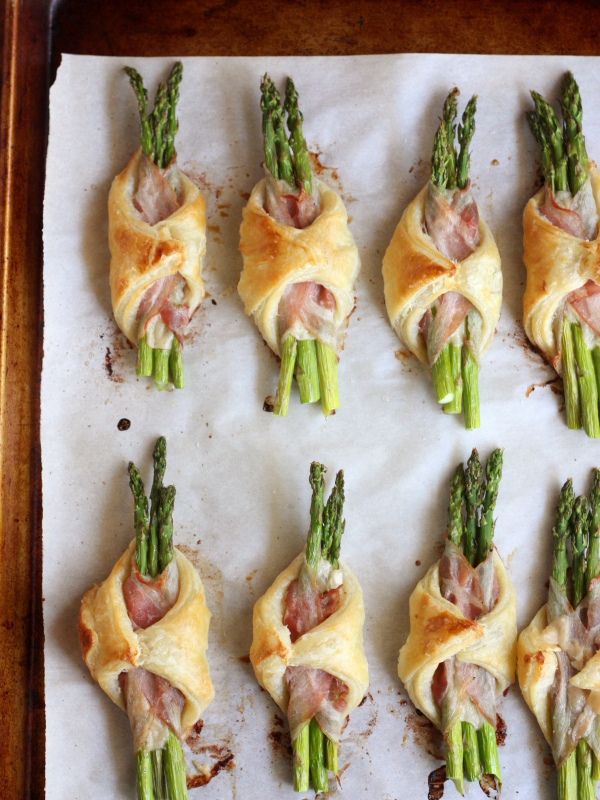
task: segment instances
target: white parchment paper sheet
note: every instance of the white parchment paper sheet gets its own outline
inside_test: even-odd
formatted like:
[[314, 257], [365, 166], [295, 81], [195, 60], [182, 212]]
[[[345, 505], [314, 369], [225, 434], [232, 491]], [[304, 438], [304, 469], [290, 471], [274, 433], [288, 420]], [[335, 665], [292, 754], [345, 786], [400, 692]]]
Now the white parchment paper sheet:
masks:
[[[253, 601], [304, 545], [309, 509], [308, 466], [314, 458], [346, 473], [347, 493], [344, 556], [362, 579], [367, 615], [365, 637], [372, 682], [367, 702], [353, 714], [341, 748], [341, 795], [352, 798], [426, 798], [428, 773], [439, 764], [419, 742], [419, 722], [396, 677], [397, 652], [407, 633], [409, 593], [436, 556], [444, 529], [449, 475], [475, 444], [485, 457], [493, 446], [505, 447], [505, 472], [498, 503], [497, 543], [519, 590], [519, 624], [526, 624], [543, 600], [551, 555], [550, 527], [557, 490], [566, 476], [573, 475], [578, 492], [588, 488], [589, 469], [600, 462], [599, 444], [565, 428], [558, 397], [544, 385], [554, 373], [524, 346], [520, 322], [524, 272], [521, 262], [521, 210], [536, 186], [538, 155], [524, 120], [530, 87], [555, 96], [563, 72], [573, 68], [582, 89], [588, 150], [600, 159], [600, 63], [595, 59], [405, 55], [337, 58], [185, 58], [180, 106], [179, 163], [203, 184], [208, 202], [209, 236], [205, 275], [211, 297], [195, 319], [193, 339], [185, 349], [187, 389], [161, 394], [135, 378], [135, 355], [115, 329], [109, 299], [106, 203], [110, 182], [138, 145], [138, 109], [121, 67], [131, 63], [143, 73], [151, 94], [174, 60], [64, 56], [52, 93], [45, 207], [45, 352], [42, 395], [45, 639], [47, 726], [47, 796], [49, 800], [101, 800], [134, 797], [134, 764], [128, 720], [89, 679], [78, 648], [77, 619], [80, 597], [90, 585], [103, 579], [134, 534], [126, 465], [133, 458], [150, 481], [151, 450], [157, 434], [166, 434], [169, 450], [167, 480], [177, 485], [176, 538], [199, 564], [213, 614], [209, 656], [217, 696], [205, 714], [203, 740], [209, 749], [198, 757], [210, 765], [224, 753], [233, 752], [236, 768], [223, 771], [192, 797], [258, 799], [292, 797], [289, 758], [277, 744], [276, 706], [257, 686], [248, 662]], [[261, 133], [258, 84], [266, 69], [279, 84], [292, 74], [299, 90], [309, 145], [326, 167], [321, 177], [343, 193], [362, 260], [356, 305], [339, 370], [343, 406], [336, 416], [325, 420], [316, 407], [302, 407], [295, 396], [287, 420], [262, 412], [263, 398], [276, 388], [278, 365], [243, 311], [235, 289], [242, 263], [236, 246], [244, 198], [261, 175]], [[402, 347], [389, 326], [383, 302], [381, 258], [404, 207], [428, 178], [431, 144], [444, 97], [455, 84], [462, 88], [461, 107], [473, 92], [480, 96], [471, 171], [481, 211], [495, 233], [503, 259], [505, 297], [501, 323], [481, 371], [482, 428], [465, 432], [460, 419], [445, 416], [434, 403], [429, 377], [415, 360], [394, 355]], [[509, 735], [501, 754], [507, 799], [552, 797], [554, 780], [543, 739], [515, 688], [501, 704]], [[116, 427], [122, 417], [132, 421], [126, 432]]]

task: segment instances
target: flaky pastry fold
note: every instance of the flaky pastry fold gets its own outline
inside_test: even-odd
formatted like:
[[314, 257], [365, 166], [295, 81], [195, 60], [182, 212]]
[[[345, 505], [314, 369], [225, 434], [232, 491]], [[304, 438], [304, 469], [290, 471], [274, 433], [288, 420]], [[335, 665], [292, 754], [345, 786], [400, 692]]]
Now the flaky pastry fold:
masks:
[[[548, 743], [553, 747], [552, 730], [553, 687], [559, 666], [556, 654], [562, 650], [558, 640], [556, 622], [549, 624], [548, 619], [547, 606], [543, 605], [531, 622], [519, 635], [517, 648], [519, 685], [525, 701], [535, 716]], [[590, 691], [588, 702], [596, 714], [600, 714], [600, 652], [596, 652], [585, 664], [582, 669], [571, 677], [569, 685], [584, 690]]]
[[108, 203], [110, 261], [110, 280], [112, 303], [117, 325], [134, 345], [144, 334], [138, 312], [144, 294], [156, 281], [178, 275], [185, 281], [181, 304], [188, 306], [190, 317], [204, 298], [205, 290], [202, 275], [202, 262], [206, 249], [206, 211], [204, 198], [193, 182], [175, 165], [170, 168], [173, 180], [177, 186], [180, 206], [174, 213], [153, 225], [147, 224], [135, 207], [133, 202], [142, 150], [137, 150], [125, 168], [113, 181], [109, 194]]
[[[540, 210], [544, 202], [546, 189], [542, 188], [525, 206], [523, 217], [524, 241], [524, 253], [523, 257], [527, 272], [527, 283], [523, 301], [524, 325], [527, 336], [542, 352], [549, 361], [558, 367], [557, 358], [560, 350], [561, 332], [555, 325], [561, 321], [559, 313], [568, 295], [590, 280], [600, 284], [600, 234], [592, 242], [578, 238], [554, 225]], [[600, 173], [594, 169], [590, 174], [592, 190], [597, 210], [600, 215]]]
[[398, 673], [414, 705], [426, 715], [438, 728], [442, 727], [441, 713], [433, 697], [432, 684], [434, 674], [439, 664], [454, 656], [461, 661], [481, 666], [495, 678], [498, 693], [502, 693], [515, 679], [517, 627], [516, 620], [516, 594], [500, 556], [493, 550], [494, 569], [499, 591], [497, 602], [492, 610], [475, 621], [467, 619], [456, 605], [445, 599], [440, 591], [439, 562], [432, 566], [416, 586], [410, 598], [410, 633], [399, 654]]
[[238, 287], [247, 315], [252, 316], [264, 339], [272, 350], [279, 355], [278, 307], [285, 289], [295, 283], [312, 282], [322, 285], [332, 293], [335, 299], [334, 325], [337, 331], [343, 331], [355, 303], [354, 284], [360, 268], [359, 254], [348, 226], [347, 211], [339, 195], [320, 180], [314, 179], [314, 187], [319, 197], [320, 213], [308, 227], [301, 229], [280, 223], [265, 211], [266, 180], [262, 179], [256, 184], [244, 209], [240, 233], [240, 248], [243, 259], [243, 267]]
[[259, 684], [266, 690], [285, 714], [289, 698], [284, 677], [287, 666], [302, 666], [323, 670], [341, 680], [349, 689], [346, 706], [346, 714], [350, 713], [362, 701], [368, 686], [368, 667], [363, 645], [364, 608], [362, 590], [357, 578], [348, 567], [342, 564], [344, 593], [341, 607], [316, 627], [301, 636], [292, 644], [289, 628], [283, 623], [286, 593], [290, 583], [298, 577], [304, 558], [303, 552], [277, 577], [272, 585], [255, 604], [253, 615], [253, 639], [249, 657]]
[[119, 683], [119, 675], [135, 667], [141, 667], [165, 679], [182, 693], [185, 699], [182, 715], [182, 730], [187, 731], [198, 721], [214, 695], [206, 654], [210, 616], [201, 580], [192, 563], [176, 547], [173, 553], [179, 576], [179, 593], [175, 603], [162, 619], [145, 629], [134, 629], [128, 614], [123, 594], [123, 584], [130, 575], [135, 551], [134, 540], [115, 565], [105, 581], [86, 592], [81, 603], [79, 630], [83, 656], [93, 678], [115, 704], [125, 711], [122, 693]]
[[387, 311], [392, 327], [409, 350], [424, 363], [428, 364], [427, 349], [419, 325], [424, 314], [437, 298], [448, 292], [457, 292], [469, 300], [482, 317], [482, 331], [475, 354], [478, 358], [491, 343], [500, 314], [502, 295], [502, 277], [500, 257], [493, 235], [485, 222], [479, 218], [480, 243], [472, 254], [460, 262], [455, 262], [441, 253], [425, 229], [425, 206], [428, 190], [427, 184], [406, 208], [396, 228], [383, 260], [384, 293]]

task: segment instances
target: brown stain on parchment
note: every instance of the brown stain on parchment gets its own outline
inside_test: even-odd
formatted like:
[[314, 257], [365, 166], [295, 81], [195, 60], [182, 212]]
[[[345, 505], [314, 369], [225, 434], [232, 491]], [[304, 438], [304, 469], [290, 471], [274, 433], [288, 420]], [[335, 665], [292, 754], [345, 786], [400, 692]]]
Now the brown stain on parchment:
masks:
[[268, 735], [268, 739], [273, 753], [286, 759], [289, 760], [292, 755], [292, 751], [291, 738], [285, 722], [283, 718], [278, 714], [274, 713], [271, 728]]
[[405, 717], [405, 721], [406, 727], [415, 743], [436, 759], [444, 760], [444, 746], [443, 737], [440, 731], [434, 726], [432, 722], [419, 711], [411, 706]]
[[529, 398], [536, 388], [549, 388], [555, 394], [564, 398], [564, 393], [563, 384], [561, 378], [558, 376], [542, 383], [534, 383], [529, 385], [525, 393], [525, 397]]
[[134, 348], [131, 344], [118, 328], [115, 322], [108, 324], [104, 332], [98, 335], [104, 347], [103, 360], [103, 368], [107, 378], [112, 382], [119, 384], [125, 382], [125, 377], [122, 372], [124, 367], [125, 353]]
[[235, 767], [234, 754], [231, 749], [229, 741], [218, 743], [204, 743], [201, 736], [204, 724], [201, 719], [193, 728], [185, 742], [186, 747], [190, 750], [193, 755], [208, 760], [198, 765], [196, 758], [192, 760], [197, 770], [196, 774], [188, 775], [187, 782], [188, 789], [195, 788], [206, 785], [223, 770], [233, 770]]

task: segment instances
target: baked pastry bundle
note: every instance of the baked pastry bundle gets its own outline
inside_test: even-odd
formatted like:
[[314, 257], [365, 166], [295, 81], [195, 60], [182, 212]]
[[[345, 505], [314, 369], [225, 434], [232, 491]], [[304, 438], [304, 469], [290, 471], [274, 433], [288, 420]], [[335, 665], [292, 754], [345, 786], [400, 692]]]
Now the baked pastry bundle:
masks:
[[349, 714], [362, 701], [368, 686], [368, 668], [363, 646], [364, 607], [361, 587], [354, 573], [339, 559], [341, 540], [345, 525], [343, 517], [344, 487], [342, 471], [338, 473], [329, 500], [324, 501], [324, 467], [316, 462], [311, 465], [310, 476], [312, 492], [310, 529], [305, 550], [277, 577], [272, 585], [255, 604], [253, 616], [253, 636], [250, 658], [257, 680], [288, 717], [293, 749], [294, 789], [305, 793], [311, 786], [318, 792], [329, 791], [329, 773], [338, 774], [338, 748], [341, 734]]
[[475, 449], [464, 468], [458, 467], [451, 485], [448, 533], [442, 557], [418, 583], [410, 598], [410, 633], [400, 652], [397, 671], [414, 705], [443, 732], [446, 748], [446, 774], [464, 794], [464, 781], [485, 781], [486, 791], [493, 782], [499, 791], [501, 778], [496, 735], [498, 699], [514, 680], [517, 632], [515, 591], [503, 563], [493, 546], [494, 510], [502, 468], [502, 451], [496, 450], [490, 456], [484, 472]]
[[458, 128], [458, 154], [455, 148], [455, 142], [458, 89], [454, 89], [447, 97], [434, 143], [430, 180], [404, 211], [383, 259], [383, 274], [386, 306], [391, 325], [406, 347], [421, 361], [430, 366], [437, 399], [447, 413], [464, 413], [466, 428], [480, 427], [480, 409], [478, 374], [481, 356], [491, 343], [500, 314], [502, 294], [502, 277], [499, 253], [493, 235], [479, 214], [469, 180], [469, 149], [475, 126], [476, 97], [472, 97], [466, 107]]
[[138, 100], [141, 124], [141, 147], [134, 153], [126, 167], [113, 181], [108, 198], [111, 297], [115, 318], [121, 330], [138, 349], [137, 375], [153, 377], [157, 386], [182, 388], [184, 384], [182, 346], [185, 329], [205, 294], [202, 272], [202, 262], [206, 248], [206, 211], [204, 198], [193, 182], [177, 167], [174, 140], [178, 127], [176, 113], [182, 70], [181, 63], [176, 63], [166, 83], [160, 83], [153, 111], [147, 111], [147, 93], [140, 75], [133, 68], [126, 68]]
[[201, 580], [193, 565], [181, 551], [172, 548], [174, 487], [162, 485], [166, 462], [166, 442], [161, 436], [154, 450], [154, 474], [149, 509], [140, 473], [132, 462], [129, 466], [130, 484], [133, 493], [136, 537], [102, 583], [90, 589], [82, 598], [79, 625], [82, 654], [91, 675], [112, 701], [127, 713], [130, 721], [137, 764], [138, 800], [153, 800], [164, 797], [179, 799], [187, 797], [185, 764], [181, 744], [199, 720], [214, 695], [206, 654], [210, 616]]
[[600, 194], [600, 177], [587, 155], [582, 127], [582, 106], [579, 88], [572, 74], [568, 73], [564, 80], [561, 99], [562, 125], [551, 105], [538, 92], [532, 92], [535, 109], [528, 114], [528, 121], [541, 150], [544, 185], [527, 203], [523, 217], [524, 239], [524, 260], [527, 271], [523, 316], [526, 335], [563, 378], [567, 426], [575, 430], [583, 427], [589, 437], [600, 438], [600, 425], [598, 405], [598, 385], [600, 381], [600, 260], [598, 256], [598, 229]]
[[[339, 195], [313, 175], [308, 151], [302, 129], [303, 118], [298, 106], [298, 96], [292, 80], [288, 78], [284, 105], [273, 82], [266, 74], [261, 82], [261, 104], [263, 119], [265, 177], [256, 184], [245, 207], [240, 232], [240, 246], [244, 267], [237, 287], [247, 314], [252, 317], [265, 341], [281, 361], [280, 377], [272, 411], [281, 416], [287, 415], [293, 376], [297, 381], [301, 403], [320, 402], [324, 414], [329, 415], [339, 407], [338, 359], [349, 317], [354, 307], [354, 285], [360, 266], [358, 251], [349, 229], [346, 209]], [[285, 114], [289, 133], [285, 132]]]
[[535, 716], [550, 747], [558, 772], [558, 800], [582, 800], [596, 797], [596, 786], [600, 776], [600, 626], [600, 473], [597, 468], [593, 474], [592, 490], [589, 497], [575, 497], [571, 479], [565, 483], [560, 493], [553, 530], [553, 561], [547, 601], [520, 635], [518, 642], [518, 679], [524, 699]]

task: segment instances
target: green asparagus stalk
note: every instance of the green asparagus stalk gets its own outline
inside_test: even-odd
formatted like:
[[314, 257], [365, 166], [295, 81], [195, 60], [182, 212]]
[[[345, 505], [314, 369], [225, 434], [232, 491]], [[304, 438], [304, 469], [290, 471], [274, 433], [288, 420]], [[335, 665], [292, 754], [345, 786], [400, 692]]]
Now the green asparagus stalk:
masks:
[[542, 169], [545, 181], [548, 186], [554, 187], [555, 177], [555, 171], [551, 148], [539, 118], [535, 111], [530, 111], [526, 116], [531, 130], [535, 138], [539, 145], [542, 158]]
[[169, 371], [170, 379], [176, 389], [180, 389], [184, 387], [183, 349], [181, 344], [177, 337], [174, 335], [169, 358]]
[[598, 575], [600, 571], [600, 470], [594, 468], [593, 475], [592, 488], [590, 494], [589, 502], [590, 514], [589, 545], [587, 563], [587, 571], [586, 582], [588, 592], [592, 582]]
[[148, 572], [153, 578], [159, 573], [158, 566], [158, 551], [159, 529], [158, 516], [160, 500], [160, 493], [163, 483], [164, 474], [166, 469], [166, 441], [164, 437], [159, 437], [155, 445], [153, 453], [153, 481], [150, 494], [150, 513], [149, 536], [148, 559]]
[[598, 393], [592, 355], [586, 343], [581, 325], [577, 323], [570, 324], [566, 319], [564, 325], [571, 325], [573, 343], [577, 373], [580, 402], [581, 417], [584, 429], [591, 438], [600, 438], [600, 422], [598, 412]]
[[153, 350], [147, 342], [147, 338], [143, 336], [138, 343], [137, 375], [141, 377], [150, 377], [153, 372]]
[[178, 737], [170, 730], [167, 742], [163, 750], [164, 770], [164, 778], [169, 800], [188, 800], [184, 758], [181, 743]]
[[164, 776], [163, 767], [163, 749], [151, 751], [152, 776], [155, 800], [169, 800], [165, 796]]
[[273, 117], [273, 114], [276, 109], [276, 102], [271, 90], [272, 81], [266, 73], [261, 82], [261, 108], [263, 115], [263, 140], [265, 161], [265, 165], [267, 169], [275, 179], [278, 179], [279, 174]]
[[166, 169], [175, 158], [176, 154], [174, 139], [178, 130], [178, 122], [176, 112], [177, 104], [179, 100], [179, 96], [180, 84], [182, 79], [183, 69], [181, 62], [176, 62], [172, 69], [171, 73], [167, 82], [167, 94], [168, 108], [165, 135], [165, 146], [162, 166]]
[[336, 777], [339, 771], [338, 758], [338, 747], [337, 743], [327, 737], [326, 738], [326, 766], [329, 771], [331, 771]]
[[446, 736], [446, 770], [447, 778], [452, 780], [458, 792], [464, 796], [464, 756], [463, 741], [462, 722], [457, 722], [451, 727]]
[[147, 751], [142, 750], [137, 752], [136, 756], [137, 776], [137, 788], [138, 800], [156, 800], [153, 788], [153, 778], [151, 758]]
[[292, 743], [293, 751], [293, 779], [295, 792], [305, 792], [309, 790], [310, 786], [310, 755], [309, 732], [309, 723], [305, 723]]
[[578, 800], [577, 765], [575, 751], [558, 767], [557, 796], [558, 800]]
[[460, 148], [457, 165], [457, 184], [458, 188], [463, 189], [468, 185], [469, 179], [470, 158], [469, 149], [475, 130], [475, 118], [477, 97], [473, 96], [466, 105], [462, 118], [462, 124], [458, 126], [458, 139]]
[[468, 339], [462, 349], [462, 369], [463, 391], [463, 404], [465, 424], [467, 429], [477, 429], [480, 425], [480, 408], [479, 385], [478, 381], [479, 373], [479, 365], [471, 349]]
[[287, 334], [280, 345], [281, 349], [281, 361], [279, 381], [276, 400], [274, 409], [274, 413], [279, 416], [286, 416], [288, 412], [292, 381], [297, 355], [297, 340], [291, 334]]
[[433, 184], [440, 189], [445, 189], [449, 181], [448, 150], [448, 138], [445, 125], [442, 120], [434, 137], [434, 141], [431, 165], [431, 179]]
[[492, 548], [494, 529], [494, 520], [493, 516], [497, 498], [502, 473], [503, 451], [497, 448], [491, 454], [486, 465], [485, 474], [485, 492], [481, 512], [479, 527], [477, 558], [478, 563], [484, 561]]
[[482, 469], [477, 450], [473, 449], [472, 453], [468, 460], [465, 472], [465, 490], [466, 510], [463, 551], [465, 556], [470, 563], [474, 563], [477, 551], [477, 538], [479, 523], [479, 514], [482, 497]]
[[306, 549], [306, 561], [309, 569], [315, 570], [321, 557], [321, 551], [323, 531], [324, 489], [324, 477], [325, 467], [321, 464], [317, 462], [312, 462], [310, 467], [309, 482], [312, 489], [312, 493], [310, 513], [310, 526]]
[[567, 424], [570, 429], [579, 429], [581, 425], [579, 398], [579, 388], [577, 378], [576, 363], [572, 327], [568, 320], [564, 320], [562, 334], [562, 374], [565, 393], [565, 401]]
[[451, 485], [448, 515], [448, 537], [458, 549], [462, 549], [464, 524], [463, 519], [465, 484], [465, 477], [463, 465], [461, 463], [457, 468], [453, 477]]
[[454, 144], [456, 128], [455, 122], [457, 114], [457, 99], [460, 91], [455, 87], [449, 94], [444, 102], [442, 123], [446, 131], [447, 155], [447, 164], [448, 180], [446, 186], [449, 189], [454, 189], [457, 184], [457, 158]]
[[284, 115], [280, 96], [278, 91], [271, 79], [265, 75], [263, 82], [269, 97], [269, 105], [271, 109], [271, 115], [273, 127], [278, 166], [278, 173], [279, 179], [283, 180], [290, 186], [294, 186], [295, 184], [292, 156], [285, 130]]
[[154, 144], [153, 133], [147, 110], [147, 104], [148, 96], [147, 91], [144, 86], [143, 79], [137, 70], [131, 67], [125, 67], [124, 70], [128, 76], [137, 99], [140, 118], [141, 136], [141, 144], [143, 152], [151, 159], [154, 160]]
[[463, 748], [464, 770], [465, 777], [469, 781], [478, 781], [481, 776], [481, 764], [479, 754], [479, 748], [477, 732], [473, 724], [462, 721]]
[[553, 529], [553, 556], [552, 577], [560, 589], [567, 595], [568, 562], [567, 543], [569, 532], [569, 527], [575, 501], [572, 479], [568, 479], [563, 486], [560, 493], [555, 522]]
[[450, 343], [448, 346], [450, 355], [450, 360], [453, 390], [453, 399], [444, 405], [444, 412], [452, 414], [462, 413], [463, 407], [463, 392], [462, 369], [462, 346]]
[[173, 510], [176, 492], [174, 485], [160, 488], [157, 519], [158, 527], [158, 574], [162, 573], [167, 568], [173, 557]]
[[592, 752], [586, 740], [580, 740], [577, 744], [575, 753], [577, 780], [577, 794], [578, 800], [596, 800], [595, 784], [592, 778]]
[[497, 744], [496, 730], [489, 722], [485, 722], [477, 732], [479, 749], [483, 774], [495, 776], [498, 785], [502, 783], [501, 774], [501, 770]]
[[594, 369], [596, 377], [597, 391], [600, 399], [600, 347], [593, 347], [592, 356], [594, 365]]
[[453, 401], [455, 393], [452, 359], [450, 349], [451, 345], [446, 345], [441, 352], [436, 360], [432, 365], [432, 379], [438, 403], [443, 404], [448, 404]]
[[572, 529], [572, 602], [574, 607], [579, 605], [587, 592], [586, 582], [587, 566], [586, 558], [587, 554], [589, 531], [589, 509], [587, 499], [583, 496], [576, 498], [571, 521]]
[[556, 113], [552, 107], [538, 92], [531, 92], [540, 126], [544, 132], [545, 138], [549, 145], [554, 166], [554, 191], [563, 191], [568, 189], [567, 160], [564, 147], [563, 134]]
[[328, 790], [328, 780], [327, 771], [325, 765], [325, 738], [315, 718], [312, 718], [309, 724], [310, 762], [310, 776], [313, 788], [317, 792], [324, 792]]
[[290, 133], [289, 142], [293, 152], [293, 160], [296, 185], [308, 194], [312, 194], [312, 170], [308, 150], [302, 128], [303, 116], [298, 107], [298, 95], [292, 79], [288, 78], [286, 87], [285, 106], [288, 117], [287, 122]]
[[571, 72], [566, 75], [564, 82], [561, 103], [564, 125], [564, 138], [568, 164], [568, 177], [569, 187], [572, 195], [576, 194], [589, 176], [589, 160], [585, 145], [585, 140], [582, 128], [582, 103], [579, 88]]
[[296, 368], [295, 374], [298, 386], [301, 403], [312, 403], [317, 402], [320, 398], [320, 390], [316, 346], [315, 341], [310, 339], [302, 340], [298, 340]]
[[338, 370], [338, 357], [333, 347], [316, 339], [317, 362], [319, 377], [322, 412], [327, 416], [333, 413], [340, 406], [339, 393]]
[[136, 564], [139, 571], [142, 575], [146, 574], [147, 570], [148, 536], [149, 538], [148, 502], [146, 497], [142, 479], [138, 469], [134, 463], [130, 461], [128, 469], [130, 481], [129, 483], [134, 499], [134, 522], [136, 534]]
[[153, 374], [156, 384], [160, 386], [166, 386], [169, 382], [169, 362], [170, 350], [155, 348], [153, 351]]

